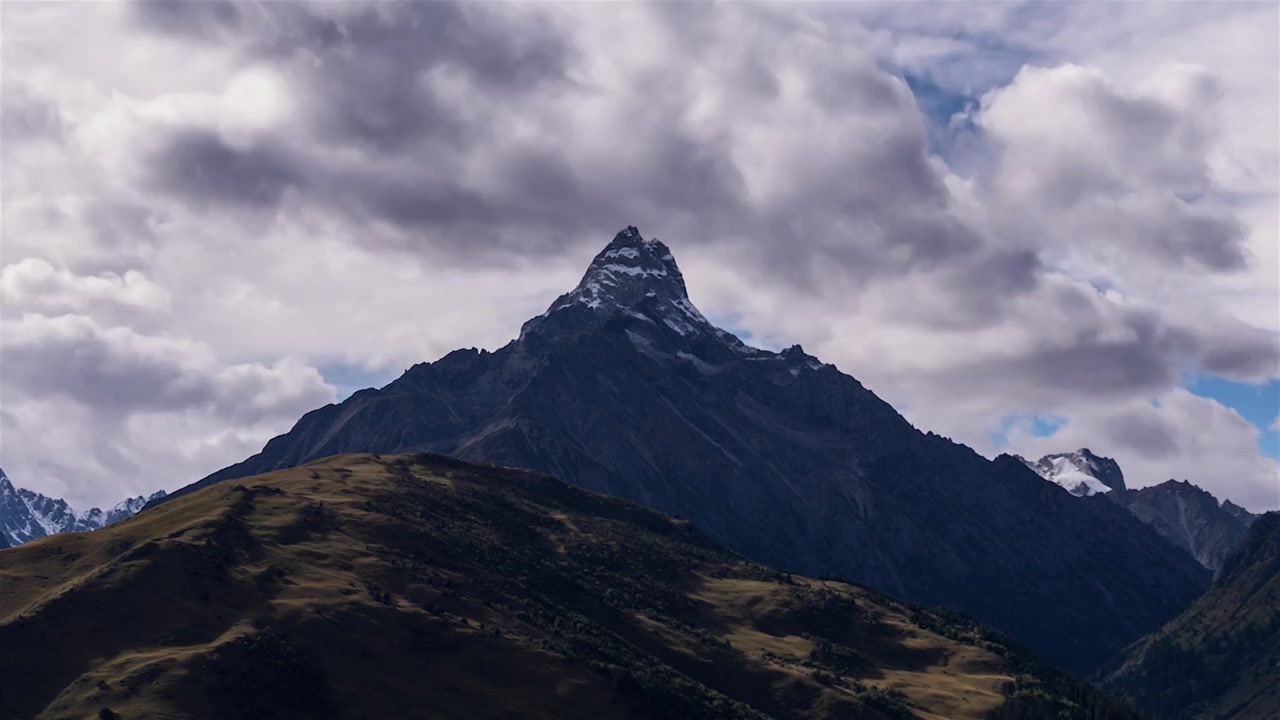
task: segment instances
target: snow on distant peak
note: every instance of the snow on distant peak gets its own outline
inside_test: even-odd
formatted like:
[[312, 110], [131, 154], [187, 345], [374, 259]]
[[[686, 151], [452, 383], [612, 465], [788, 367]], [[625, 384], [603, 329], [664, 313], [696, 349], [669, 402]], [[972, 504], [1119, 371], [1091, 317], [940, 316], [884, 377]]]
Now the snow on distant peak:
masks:
[[149, 500], [165, 494], [161, 491], [148, 498], [141, 496], [124, 500], [105, 512], [97, 507], [78, 513], [62, 499], [54, 498], [23, 488], [16, 488], [8, 477], [0, 470], [0, 532], [10, 545], [17, 545], [42, 537], [59, 533], [92, 531], [129, 517], [141, 510]]
[[1028, 467], [1047, 480], [1055, 483], [1077, 496], [1087, 496], [1125, 489], [1123, 475], [1117, 463], [1112, 459], [1096, 455], [1085, 447], [1071, 453], [1050, 454], [1033, 463], [1024, 458], [1020, 458]]

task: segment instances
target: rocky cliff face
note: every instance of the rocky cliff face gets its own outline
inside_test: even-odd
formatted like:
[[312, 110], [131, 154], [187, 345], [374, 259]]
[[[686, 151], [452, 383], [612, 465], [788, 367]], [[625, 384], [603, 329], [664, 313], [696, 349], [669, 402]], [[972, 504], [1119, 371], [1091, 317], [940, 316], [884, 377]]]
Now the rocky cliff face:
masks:
[[943, 437], [918, 431], [861, 383], [795, 346], [779, 353], [754, 349], [714, 326], [692, 305], [670, 249], [628, 227], [595, 258], [580, 284], [523, 327], [518, 339], [495, 352], [462, 350], [414, 367], [382, 389], [360, 391], [344, 402], [314, 410], [257, 454], [192, 486], [264, 472], [343, 452], [389, 453], [430, 450], [466, 459], [544, 471], [586, 488], [637, 501], [694, 522], [715, 539], [755, 560], [790, 570], [852, 578], [918, 602], [958, 608], [1017, 637], [1046, 658], [1073, 670], [1089, 670], [1182, 609], [1208, 587], [1209, 573], [1117, 505], [1102, 498], [1075, 498], [1047, 484], [1013, 457], [991, 461]]
[[1120, 491], [1109, 494], [1108, 498], [1131, 511], [1137, 517], [1150, 525], [1163, 537], [1189, 553], [1208, 569], [1216, 571], [1220, 569], [1228, 556], [1241, 545], [1255, 516], [1228, 501], [1221, 504], [1212, 494], [1186, 481], [1170, 481], [1158, 485], [1134, 490]]

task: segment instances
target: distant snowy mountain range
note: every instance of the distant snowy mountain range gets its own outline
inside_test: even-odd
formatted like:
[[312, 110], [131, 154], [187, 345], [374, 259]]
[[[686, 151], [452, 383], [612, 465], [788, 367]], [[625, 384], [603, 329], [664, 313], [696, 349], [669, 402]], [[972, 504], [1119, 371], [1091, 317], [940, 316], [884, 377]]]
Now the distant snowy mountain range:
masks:
[[1228, 500], [1220, 501], [1208, 492], [1186, 481], [1170, 480], [1158, 485], [1137, 489], [1127, 489], [1119, 464], [1114, 459], [1098, 456], [1085, 447], [1074, 452], [1047, 455], [1035, 462], [1018, 458], [1040, 476], [1079, 497], [1102, 495], [1131, 511], [1135, 516], [1149, 524], [1170, 542], [1188, 552], [1207, 568], [1217, 571], [1225, 560], [1243, 541], [1250, 526], [1257, 516]]
[[148, 501], [164, 497], [164, 491], [159, 491], [149, 496], [140, 496], [126, 499], [107, 510], [94, 508], [78, 513], [62, 499], [52, 498], [30, 490], [16, 487], [2, 470], [0, 470], [0, 548], [19, 545], [41, 537], [59, 533], [92, 531], [124, 519], [140, 511]]

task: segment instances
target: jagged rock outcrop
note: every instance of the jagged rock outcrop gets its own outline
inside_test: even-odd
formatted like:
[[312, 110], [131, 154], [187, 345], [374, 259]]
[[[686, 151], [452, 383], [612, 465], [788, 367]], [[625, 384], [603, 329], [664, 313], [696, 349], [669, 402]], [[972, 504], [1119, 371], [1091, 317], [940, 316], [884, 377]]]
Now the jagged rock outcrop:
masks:
[[1228, 556], [1240, 546], [1256, 516], [1228, 501], [1221, 503], [1210, 493], [1186, 481], [1169, 480], [1159, 485], [1111, 493], [1108, 498], [1127, 509], [1172, 543], [1188, 552], [1207, 568], [1216, 571], [1220, 569]]

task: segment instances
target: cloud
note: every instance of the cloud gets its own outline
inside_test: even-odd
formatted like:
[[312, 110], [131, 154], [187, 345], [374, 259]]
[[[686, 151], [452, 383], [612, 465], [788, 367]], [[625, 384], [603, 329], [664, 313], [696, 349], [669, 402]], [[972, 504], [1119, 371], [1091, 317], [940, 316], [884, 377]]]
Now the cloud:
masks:
[[78, 315], [50, 316], [29, 314], [4, 324], [5, 354], [3, 381], [6, 389], [30, 399], [57, 396], [71, 399], [106, 415], [126, 415], [136, 412], [164, 412], [203, 407], [226, 421], [252, 423], [270, 417], [295, 417], [309, 409], [332, 400], [333, 392], [315, 370], [285, 358], [271, 366], [254, 363], [220, 365], [208, 350], [197, 343], [142, 335], [127, 327], [101, 327], [91, 318]]
[[59, 108], [40, 97], [23, 84], [18, 82], [5, 82], [0, 88], [0, 133], [9, 142], [29, 142], [35, 140], [59, 141], [65, 136], [66, 126]]
[[129, 327], [104, 327], [85, 315], [48, 316], [32, 312], [0, 324], [4, 356], [0, 371], [0, 395], [5, 399], [3, 461], [17, 483], [66, 498], [77, 509], [113, 503], [121, 499], [188, 482], [200, 468], [223, 463], [231, 454], [251, 452], [304, 412], [334, 400], [334, 390], [314, 369], [289, 356], [270, 363], [221, 363], [207, 347], [197, 342], [141, 334]]
[[167, 313], [172, 302], [168, 292], [138, 271], [130, 270], [121, 275], [109, 273], [97, 276], [79, 276], [64, 268], [56, 268], [46, 260], [39, 258], [26, 258], [0, 269], [0, 297], [5, 303], [6, 313], [16, 308], [58, 312], [84, 312], [92, 306], [101, 313], [109, 308], [131, 314], [149, 315]]
[[[1205, 461], [1191, 467], [1167, 450], [1191, 442], [1169, 404], [1146, 410], [1195, 370], [1253, 382], [1277, 375], [1277, 173], [1274, 8], [1236, 5], [1211, 13], [1197, 6], [896, 5], [840, 6], [140, 2], [124, 5], [5, 5], [3, 171], [6, 419], [5, 468], [53, 485], [81, 476], [75, 492], [112, 499], [114, 472], [173, 488], [237, 459], [332, 392], [312, 368], [340, 366], [383, 373], [472, 344], [496, 348], [575, 281], [586, 263], [616, 229], [632, 223], [673, 246], [702, 310], [769, 343], [801, 342], [891, 400], [915, 423], [996, 453], [986, 438], [1010, 414], [1055, 414], [1090, 447], [1113, 435], [1153, 477], [1188, 466], [1209, 489], [1264, 487], [1272, 471], [1234, 441], [1199, 447]], [[912, 92], [912, 84], [946, 95], [939, 103]], [[92, 446], [81, 468], [73, 447]]]
[[1157, 403], [1136, 401], [1117, 406], [1083, 407], [1072, 413], [1072, 419], [1049, 438], [1035, 438], [1027, 427], [1017, 426], [1009, 433], [1009, 449], [1029, 457], [1086, 446], [1098, 453], [1116, 458], [1123, 468], [1128, 486], [1139, 487], [1160, 483], [1170, 479], [1189, 480], [1211, 491], [1220, 499], [1228, 498], [1256, 512], [1280, 507], [1280, 462], [1257, 452], [1261, 430], [1235, 412], [1212, 399], [1200, 397], [1180, 388], [1159, 394]]
[[1212, 115], [1221, 90], [1213, 77], [1195, 68], [1172, 65], [1148, 80], [1149, 89], [1119, 88], [1098, 69], [1065, 65], [1052, 68], [1024, 68], [1009, 85], [986, 93], [974, 119], [997, 155], [995, 172], [982, 179], [981, 188], [999, 205], [1009, 232], [1028, 232], [1043, 227], [1045, 217], [1055, 221], [1048, 231], [1069, 234], [1071, 241], [1058, 245], [1063, 252], [1088, 252], [1109, 255], [1121, 261], [1143, 261], [1177, 265], [1189, 263], [1213, 270], [1232, 270], [1244, 267], [1243, 226], [1230, 214], [1183, 199], [1213, 191], [1207, 152], [1213, 130]]

